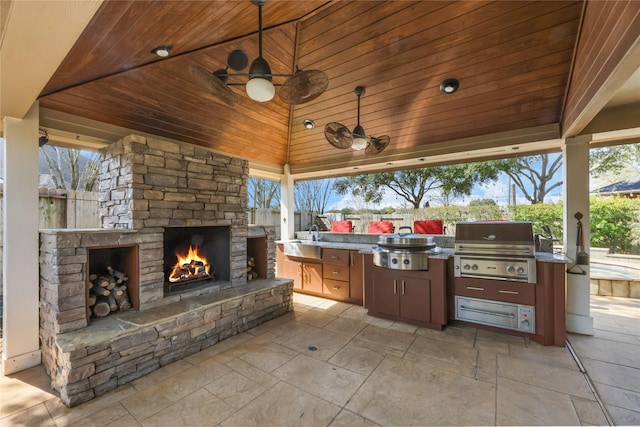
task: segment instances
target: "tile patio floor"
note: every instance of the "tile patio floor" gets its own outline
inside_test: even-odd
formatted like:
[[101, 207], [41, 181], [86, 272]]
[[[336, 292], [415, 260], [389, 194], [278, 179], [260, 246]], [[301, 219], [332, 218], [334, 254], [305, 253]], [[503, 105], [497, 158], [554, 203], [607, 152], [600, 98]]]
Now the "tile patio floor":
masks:
[[[640, 424], [640, 300], [598, 297], [591, 299], [597, 331], [594, 337], [570, 335], [571, 344], [589, 373], [584, 375], [567, 348], [541, 346], [528, 340], [466, 327], [449, 327], [440, 332], [370, 317], [361, 307], [295, 294], [295, 311], [170, 365], [86, 403], [70, 409], [63, 406], [50, 387], [42, 366], [0, 379], [0, 426], [23, 426], [259, 426], [540, 425], [607, 425], [610, 419], [621, 424]], [[595, 384], [608, 409], [604, 413], [586, 378]]]

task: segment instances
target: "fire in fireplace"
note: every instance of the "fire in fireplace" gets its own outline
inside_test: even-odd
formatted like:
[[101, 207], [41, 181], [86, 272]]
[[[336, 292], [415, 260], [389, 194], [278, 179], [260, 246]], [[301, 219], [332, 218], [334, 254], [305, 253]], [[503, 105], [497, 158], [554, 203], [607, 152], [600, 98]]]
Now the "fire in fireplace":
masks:
[[230, 281], [230, 275], [231, 254], [230, 239], [230, 226], [205, 226], [203, 227], [174, 227], [166, 228], [164, 234], [164, 254], [165, 292], [169, 293], [182, 291], [207, 285], [216, 281]]
[[210, 265], [208, 262], [207, 258], [200, 254], [198, 246], [190, 246], [186, 254], [175, 253], [178, 261], [173, 267], [173, 269], [168, 278], [169, 282], [173, 283], [191, 280], [210, 279], [214, 277], [210, 274]]

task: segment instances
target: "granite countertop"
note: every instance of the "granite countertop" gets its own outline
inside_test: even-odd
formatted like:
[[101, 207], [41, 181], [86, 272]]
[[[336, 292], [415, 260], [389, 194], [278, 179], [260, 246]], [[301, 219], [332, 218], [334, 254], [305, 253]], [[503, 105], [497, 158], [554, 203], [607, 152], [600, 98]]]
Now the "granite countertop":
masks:
[[[316, 246], [324, 248], [335, 249], [356, 250], [364, 254], [371, 254], [373, 247], [377, 246], [377, 242], [341, 242], [321, 240], [322, 241], [316, 241], [303, 239], [294, 241]], [[571, 263], [572, 259], [561, 253], [555, 253], [535, 252], [536, 261], [558, 263]], [[430, 255], [431, 258], [436, 259], [447, 259], [454, 255], [455, 250], [451, 247], [440, 247], [441, 252]], [[283, 244], [287, 242], [282, 240], [275, 242], [279, 244]]]

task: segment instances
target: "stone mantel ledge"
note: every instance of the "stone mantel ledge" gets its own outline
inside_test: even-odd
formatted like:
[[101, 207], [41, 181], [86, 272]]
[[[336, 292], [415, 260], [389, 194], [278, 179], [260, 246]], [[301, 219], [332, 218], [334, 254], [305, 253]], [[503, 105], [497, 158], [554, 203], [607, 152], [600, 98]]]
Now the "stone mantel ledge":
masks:
[[277, 279], [257, 279], [244, 286], [225, 289], [216, 292], [182, 300], [169, 304], [150, 309], [142, 312], [130, 311], [114, 313], [102, 319], [94, 319], [87, 327], [60, 334], [56, 337], [56, 343], [62, 352], [69, 353], [102, 343], [122, 338], [133, 333], [175, 320], [183, 319], [187, 322], [190, 313], [209, 309], [215, 306], [236, 300], [240, 297], [247, 297], [270, 289], [274, 289], [292, 281], [288, 279], [275, 278]]
[[66, 234], [84, 234], [107, 233], [112, 233], [119, 234], [132, 233], [130, 234], [138, 233], [138, 230], [126, 229], [118, 229], [96, 228], [84, 228], [80, 229], [40, 229], [38, 233], [51, 235]]

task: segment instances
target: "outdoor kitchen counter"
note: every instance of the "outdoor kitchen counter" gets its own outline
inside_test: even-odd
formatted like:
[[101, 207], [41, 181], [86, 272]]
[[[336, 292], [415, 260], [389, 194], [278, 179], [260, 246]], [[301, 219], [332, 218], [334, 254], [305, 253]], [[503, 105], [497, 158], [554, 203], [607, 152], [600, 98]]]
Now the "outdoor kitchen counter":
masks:
[[[377, 243], [360, 243], [340, 242], [324, 241], [300, 240], [301, 243], [317, 246], [329, 249], [337, 249], [356, 250], [363, 254], [372, 254], [372, 249]], [[557, 253], [552, 253], [536, 252], [535, 254], [536, 260], [542, 262], [561, 263], [570, 264], [572, 259], [563, 254]], [[437, 259], [447, 259], [453, 256], [455, 251], [453, 248], [448, 248], [441, 248], [441, 252], [429, 255], [430, 258]], [[282, 244], [286, 241], [277, 241], [276, 244]]]

